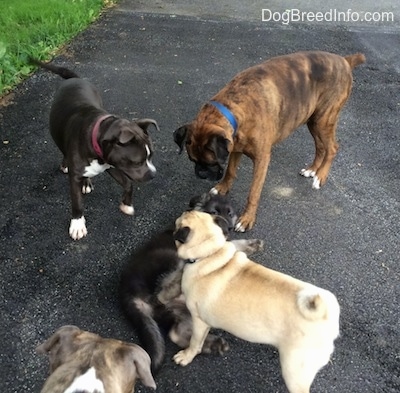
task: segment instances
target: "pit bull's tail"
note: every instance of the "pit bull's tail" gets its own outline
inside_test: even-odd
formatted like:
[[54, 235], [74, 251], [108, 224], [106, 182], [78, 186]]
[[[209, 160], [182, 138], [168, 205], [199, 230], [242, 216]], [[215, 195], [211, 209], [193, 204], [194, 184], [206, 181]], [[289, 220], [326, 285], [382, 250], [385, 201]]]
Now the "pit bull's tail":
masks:
[[346, 56], [344, 57], [345, 59], [349, 64], [352, 69], [365, 62], [366, 60], [365, 56], [361, 53], [357, 53], [357, 54]]
[[45, 63], [33, 58], [28, 59], [32, 65], [33, 64], [39, 66], [52, 72], [60, 76], [64, 79], [76, 78], [80, 78], [77, 74], [70, 70], [66, 68], [57, 66], [54, 65], [49, 63]]

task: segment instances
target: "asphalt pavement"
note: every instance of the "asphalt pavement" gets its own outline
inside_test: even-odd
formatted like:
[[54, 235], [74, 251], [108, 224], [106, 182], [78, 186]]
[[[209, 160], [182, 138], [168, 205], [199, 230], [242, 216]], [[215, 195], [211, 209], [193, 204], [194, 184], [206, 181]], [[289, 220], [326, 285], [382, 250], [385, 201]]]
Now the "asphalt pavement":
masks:
[[[341, 331], [332, 360], [317, 376], [312, 387], [312, 392], [393, 393], [400, 391], [400, 89], [400, 6], [365, 2], [381, 11], [394, 12], [394, 22], [328, 21], [261, 21], [262, 8], [285, 11], [280, 2], [142, 1], [125, 1], [105, 12], [98, 21], [76, 37], [54, 61], [91, 80], [102, 91], [105, 107], [112, 113], [125, 117], [153, 117], [159, 124], [161, 132], [151, 131], [155, 149], [154, 162], [159, 174], [150, 183], [135, 185], [134, 202], [136, 214], [133, 218], [123, 215], [118, 208], [122, 190], [109, 176], [103, 175], [94, 178], [95, 191], [84, 198], [88, 236], [80, 241], [72, 241], [68, 235], [70, 204], [67, 178], [58, 170], [61, 156], [48, 134], [48, 109], [61, 78], [41, 70], [17, 87], [0, 110], [0, 313], [0, 393], [39, 392], [48, 373], [48, 359], [35, 353], [35, 347], [62, 325], [73, 324], [104, 336], [137, 342], [136, 336], [118, 308], [117, 289], [119, 273], [130, 253], [152, 234], [165, 228], [185, 209], [191, 197], [210, 189], [214, 184], [195, 178], [193, 166], [185, 153], [180, 155], [171, 135], [174, 130], [194, 117], [201, 106], [238, 72], [273, 56], [304, 50], [323, 50], [345, 55], [363, 51], [368, 62], [355, 69], [352, 95], [342, 112], [338, 128], [340, 148], [326, 185], [319, 191], [311, 189], [311, 181], [298, 175], [299, 170], [312, 160], [314, 151], [313, 140], [304, 126], [274, 149], [258, 212], [258, 221], [251, 232], [236, 237], [257, 237], [265, 240], [265, 250], [254, 257], [259, 263], [331, 290], [337, 295], [341, 308]], [[177, 348], [169, 342], [164, 367], [156, 378], [158, 392], [253, 392], [286, 393], [280, 370], [278, 356], [275, 348], [244, 342], [224, 332], [218, 332], [230, 342], [231, 350], [224, 356], [199, 356], [186, 368], [175, 365], [171, 359]], [[230, 197], [239, 211], [245, 204], [252, 173], [251, 160], [244, 158]], [[312, 2], [299, 1], [296, 6], [318, 11]], [[138, 383], [136, 392], [151, 391]], [[347, 10], [346, 2], [338, 2], [338, 7]]]

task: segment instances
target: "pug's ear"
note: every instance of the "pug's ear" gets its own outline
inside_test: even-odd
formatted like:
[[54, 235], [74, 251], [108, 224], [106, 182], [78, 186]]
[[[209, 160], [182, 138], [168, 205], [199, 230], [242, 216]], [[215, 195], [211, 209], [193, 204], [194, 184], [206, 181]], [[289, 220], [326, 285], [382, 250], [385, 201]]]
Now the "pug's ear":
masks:
[[183, 244], [186, 243], [188, 237], [190, 232], [190, 228], [188, 227], [182, 227], [175, 231], [173, 237], [174, 237], [174, 241], [177, 241]]
[[181, 154], [183, 150], [184, 144], [187, 140], [188, 134], [191, 128], [191, 124], [186, 124], [175, 130], [173, 134], [174, 140], [175, 143], [179, 146], [180, 150], [179, 149], [179, 154]]
[[229, 225], [228, 223], [223, 217], [219, 216], [215, 215], [217, 216], [213, 216], [214, 221], [222, 230], [225, 237], [227, 238], [229, 233]]

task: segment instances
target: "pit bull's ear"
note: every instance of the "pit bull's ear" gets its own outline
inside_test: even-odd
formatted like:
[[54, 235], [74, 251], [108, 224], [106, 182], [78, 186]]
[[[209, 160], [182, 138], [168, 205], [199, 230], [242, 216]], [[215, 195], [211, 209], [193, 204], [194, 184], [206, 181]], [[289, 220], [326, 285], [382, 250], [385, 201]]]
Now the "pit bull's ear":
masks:
[[40, 354], [46, 354], [50, 352], [52, 348], [66, 337], [80, 331], [81, 330], [77, 327], [72, 325], [66, 325], [59, 329], [50, 337], [36, 348], [36, 352]]
[[156, 384], [153, 377], [151, 373], [150, 364], [150, 359], [148, 355], [145, 351], [140, 348], [142, 350], [135, 349], [132, 351], [133, 357], [133, 362], [136, 368], [138, 378], [141, 380], [142, 384], [155, 390], [156, 388]]
[[228, 147], [230, 143], [231, 143], [229, 139], [226, 138], [222, 135], [214, 135], [209, 141], [207, 145], [208, 148], [213, 151], [217, 159], [220, 164], [224, 164], [229, 156], [229, 152]]
[[214, 221], [222, 230], [225, 237], [228, 237], [229, 233], [229, 225], [228, 223], [223, 217], [219, 216], [213, 216]]
[[186, 242], [190, 232], [190, 228], [188, 227], [181, 227], [183, 228], [179, 228], [174, 234], [174, 240], [179, 242], [183, 244]]
[[136, 119], [134, 120], [139, 127], [147, 134], [147, 130], [150, 125], [152, 125], [157, 129], [155, 130], [160, 131], [159, 127], [156, 121], [152, 119], [146, 118], [142, 119]]
[[122, 130], [118, 137], [118, 143], [123, 145], [124, 144], [128, 143], [130, 141], [134, 138], [134, 133], [130, 131], [126, 130]]
[[179, 154], [181, 154], [183, 150], [184, 144], [187, 138], [189, 129], [190, 129], [190, 124], [188, 124], [181, 126], [181, 127], [174, 131], [173, 135], [174, 139], [174, 142], [179, 146], [180, 150], [179, 149]]

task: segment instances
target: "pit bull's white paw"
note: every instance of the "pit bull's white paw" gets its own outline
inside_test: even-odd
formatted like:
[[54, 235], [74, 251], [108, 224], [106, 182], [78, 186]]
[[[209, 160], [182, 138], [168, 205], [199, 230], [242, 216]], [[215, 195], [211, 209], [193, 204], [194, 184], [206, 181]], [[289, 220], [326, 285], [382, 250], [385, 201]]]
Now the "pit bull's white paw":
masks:
[[68, 174], [68, 167], [65, 167], [61, 166], [60, 168], [61, 170], [64, 174]]
[[218, 190], [214, 187], [208, 192], [212, 195], [218, 195]]
[[89, 178], [85, 179], [84, 180], [82, 186], [82, 194], [87, 194], [91, 193], [94, 189], [94, 188], [93, 184]]
[[173, 359], [177, 365], [178, 364], [182, 366], [185, 366], [192, 362], [194, 356], [192, 356], [187, 352], [189, 352], [187, 348], [186, 350], [182, 350], [177, 353], [173, 358]]
[[82, 194], [88, 194], [92, 192], [93, 188], [91, 186], [87, 185], [84, 184], [82, 187]]
[[321, 183], [320, 185], [320, 181], [318, 177], [319, 176], [314, 176], [314, 178], [312, 186], [313, 189], [320, 189]]
[[308, 178], [310, 177], [314, 177], [316, 173], [315, 171], [312, 171], [308, 169], [302, 169], [300, 172], [301, 175]]
[[246, 230], [242, 223], [239, 221], [235, 226], [235, 231], [238, 232], [245, 232]]
[[77, 219], [71, 219], [71, 221], [69, 231], [70, 236], [75, 240], [78, 240], [87, 235], [87, 231], [85, 223], [85, 219], [83, 215], [81, 218]]
[[122, 212], [128, 215], [134, 215], [134, 210], [133, 206], [126, 205], [122, 203], [121, 203], [119, 207]]

